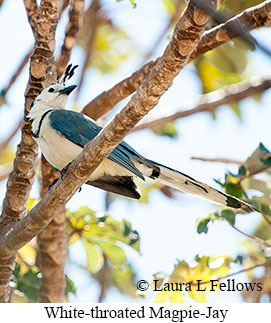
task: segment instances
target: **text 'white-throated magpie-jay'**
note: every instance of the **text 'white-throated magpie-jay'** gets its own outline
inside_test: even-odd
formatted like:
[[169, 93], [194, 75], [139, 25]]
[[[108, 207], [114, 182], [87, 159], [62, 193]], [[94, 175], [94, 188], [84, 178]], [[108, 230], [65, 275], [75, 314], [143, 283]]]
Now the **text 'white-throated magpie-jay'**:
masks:
[[[60, 80], [54, 84], [44, 89], [40, 94], [33, 102], [28, 117], [33, 120], [32, 125], [32, 133], [46, 159], [56, 170], [61, 171], [78, 156], [86, 144], [94, 138], [103, 128], [86, 115], [80, 113], [64, 109], [66, 105], [68, 96], [76, 87], [76, 85], [66, 86], [65, 81], [73, 76], [76, 66], [72, 67], [69, 65]], [[140, 193], [133, 179], [137, 176], [144, 180], [146, 176], [178, 190], [193, 194], [210, 201], [236, 210], [243, 213], [250, 212], [254, 210], [252, 206], [234, 197], [219, 191], [184, 174], [178, 171], [153, 161], [145, 158], [124, 141], [119, 144], [91, 175], [87, 183], [105, 190], [111, 192], [136, 199], [140, 199]]]

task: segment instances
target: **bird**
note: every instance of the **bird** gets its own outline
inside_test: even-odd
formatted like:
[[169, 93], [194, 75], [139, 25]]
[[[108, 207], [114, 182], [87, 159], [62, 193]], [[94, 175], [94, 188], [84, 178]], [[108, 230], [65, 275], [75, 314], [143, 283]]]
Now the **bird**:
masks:
[[[32, 122], [32, 134], [40, 148], [45, 158], [54, 169], [60, 172], [66, 169], [71, 162], [80, 154], [86, 144], [99, 134], [103, 127], [84, 114], [70, 110], [65, 110], [68, 97], [75, 89], [77, 85], [66, 85], [66, 81], [72, 77], [78, 65], [73, 66], [69, 64], [62, 76], [53, 84], [44, 89], [31, 104], [28, 117]], [[229, 208], [240, 213], [248, 213], [254, 211], [254, 207], [242, 200], [211, 187], [179, 171], [144, 157], [123, 140], [108, 156], [89, 177], [86, 183], [109, 192], [134, 199], [140, 199], [141, 195], [139, 189], [134, 181], [137, 176], [141, 179], [150, 178], [180, 191], [192, 194], [216, 204]]]

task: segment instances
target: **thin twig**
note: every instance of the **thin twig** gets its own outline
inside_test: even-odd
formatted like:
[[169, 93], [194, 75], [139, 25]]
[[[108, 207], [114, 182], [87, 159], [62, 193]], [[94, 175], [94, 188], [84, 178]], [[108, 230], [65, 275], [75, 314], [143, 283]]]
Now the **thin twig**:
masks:
[[20, 120], [20, 122], [16, 125], [14, 129], [10, 134], [0, 145], [0, 155], [1, 153], [8, 145], [12, 138], [16, 135], [22, 124], [22, 120]]
[[3, 90], [5, 94], [6, 94], [12, 85], [14, 84], [18, 77], [21, 73], [23, 69], [28, 62], [32, 53], [33, 49], [32, 47], [31, 50], [27, 53], [18, 67], [16, 71], [10, 80], [7, 86]]
[[247, 80], [234, 84], [226, 86], [218, 90], [205, 94], [201, 95], [199, 100], [199, 104], [190, 109], [186, 110], [182, 110], [170, 115], [143, 123], [134, 128], [133, 132], [134, 131], [142, 130], [148, 128], [155, 130], [159, 129], [167, 123], [175, 121], [175, 120], [203, 112], [212, 112], [216, 110], [216, 108], [222, 105], [240, 101], [241, 100], [253, 96], [262, 92], [271, 87], [271, 79], [264, 79], [260, 77], [256, 77], [254, 76]]
[[[253, 270], [260, 267], [268, 267], [266, 266], [270, 264], [266, 262], [267, 263], [262, 264], [258, 264], [248, 268], [244, 269], [241, 270], [234, 273], [229, 274], [225, 276], [217, 278], [216, 280], [218, 281], [229, 278], [236, 275]], [[209, 284], [211, 282], [209, 281], [203, 281], [205, 282], [200, 282], [200, 286], [201, 285]], [[196, 286], [199, 284], [191, 282], [191, 285]]]
[[154, 43], [151, 48], [145, 56], [144, 54], [144, 61], [147, 61], [154, 53], [156, 49], [161, 43], [167, 35], [171, 27], [175, 24], [177, 19], [179, 18], [181, 9], [184, 5], [184, 1], [182, 0], [176, 0], [174, 6], [175, 4], [174, 12], [169, 19], [166, 25]]
[[244, 180], [246, 179], [262, 173], [268, 171], [270, 169], [271, 169], [270, 167], [266, 166], [267, 167], [263, 167], [254, 171], [249, 172], [247, 175], [241, 176], [238, 180], [238, 184], [239, 184]]
[[96, 29], [99, 22], [99, 18], [97, 15], [98, 10], [99, 12], [100, 6], [100, 0], [93, 0], [93, 1], [88, 9], [85, 13], [84, 16], [84, 20], [83, 29], [87, 27], [87, 35], [85, 53], [84, 61], [78, 85], [77, 87], [76, 98], [77, 99], [79, 95], [80, 91], [84, 78], [85, 73], [89, 65], [89, 61], [93, 48], [93, 43]]
[[99, 276], [101, 276], [99, 280], [100, 286], [101, 288], [98, 300], [99, 303], [102, 303], [104, 299], [106, 291], [108, 287], [110, 278], [110, 273], [109, 271], [110, 269], [108, 265], [108, 261], [106, 256], [104, 254], [103, 257], [104, 261], [102, 269], [99, 274]]
[[263, 240], [259, 238], [248, 234], [242, 231], [235, 226], [233, 225], [231, 225], [235, 230], [243, 235], [244, 235], [257, 243], [263, 246], [267, 247], [271, 247], [271, 243]]
[[235, 160], [224, 158], [215, 158], [199, 157], [193, 156], [189, 159], [194, 160], [198, 160], [208, 162], [214, 162], [219, 163], [234, 164], [241, 165], [243, 162]]

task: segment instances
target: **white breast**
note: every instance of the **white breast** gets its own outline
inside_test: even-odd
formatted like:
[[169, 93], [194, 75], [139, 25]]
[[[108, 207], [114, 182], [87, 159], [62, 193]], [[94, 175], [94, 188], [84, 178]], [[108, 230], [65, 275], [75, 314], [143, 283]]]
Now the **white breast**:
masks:
[[50, 164], [56, 168], [60, 170], [64, 168], [68, 164], [72, 161], [81, 153], [82, 149], [81, 147], [75, 144], [68, 140], [63, 136], [52, 128], [49, 124], [49, 116], [47, 115], [44, 119], [41, 125], [39, 138], [36, 139], [45, 157]]
[[[44, 119], [42, 123], [40, 130], [40, 137], [36, 139], [37, 142], [40, 147], [43, 154], [47, 160], [51, 165], [59, 170], [61, 170], [67, 165], [71, 162], [81, 153], [82, 149], [81, 147], [73, 143], [52, 128], [49, 123], [49, 113]], [[102, 163], [94, 172], [88, 180], [96, 180], [96, 179], [106, 175], [117, 176], [134, 176], [132, 172], [121, 166], [113, 162], [106, 158]]]

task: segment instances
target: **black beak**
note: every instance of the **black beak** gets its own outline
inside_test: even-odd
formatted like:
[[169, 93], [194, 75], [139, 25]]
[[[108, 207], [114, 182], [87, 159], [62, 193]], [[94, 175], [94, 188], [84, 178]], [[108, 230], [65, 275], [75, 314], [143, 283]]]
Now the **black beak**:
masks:
[[68, 95], [78, 86], [76, 85], [72, 85], [67, 87], [66, 87], [58, 92], [61, 94], [65, 94]]

